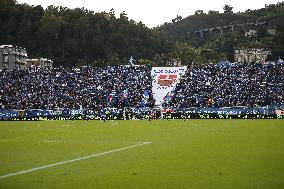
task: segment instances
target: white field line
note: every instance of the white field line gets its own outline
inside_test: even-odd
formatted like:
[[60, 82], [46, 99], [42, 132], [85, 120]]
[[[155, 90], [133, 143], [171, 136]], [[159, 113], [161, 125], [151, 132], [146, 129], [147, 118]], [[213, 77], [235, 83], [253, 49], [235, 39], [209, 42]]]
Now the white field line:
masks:
[[[45, 140], [47, 141], [42, 141], [40, 142], [49, 143], [56, 143], [67, 142], [63, 140]], [[8, 140], [0, 140], [0, 142], [18, 142], [20, 141], [14, 140], [10, 140], [6, 139]]]
[[66, 141], [58, 140], [47, 140], [42, 142], [47, 143], [59, 143], [64, 142]]
[[95, 157], [101, 156], [116, 152], [125, 150], [136, 147], [152, 143], [150, 142], [144, 142], [139, 144], [138, 144], [122, 148], [112, 150], [100, 153], [90, 155], [73, 159], [56, 163], [51, 164], [38, 167], [37, 167], [30, 169], [16, 172], [0, 176], [0, 179], [4, 179], [5, 178], [28, 173], [44, 169], [51, 167], [57, 166], [61, 165], [78, 161], [83, 160], [89, 159]]
[[[40, 141], [38, 142], [47, 143], [66, 143], [66, 141], [64, 140], [43, 140], [45, 141]], [[134, 142], [131, 141], [127, 142], [118, 142], [116, 143], [127, 144], [132, 144], [145, 143], [143, 142]], [[3, 139], [5, 140], [0, 140], [0, 142], [19, 142], [21, 141], [13, 140]], [[114, 143], [112, 142], [106, 141], [108, 142], [98, 142], [101, 143]]]

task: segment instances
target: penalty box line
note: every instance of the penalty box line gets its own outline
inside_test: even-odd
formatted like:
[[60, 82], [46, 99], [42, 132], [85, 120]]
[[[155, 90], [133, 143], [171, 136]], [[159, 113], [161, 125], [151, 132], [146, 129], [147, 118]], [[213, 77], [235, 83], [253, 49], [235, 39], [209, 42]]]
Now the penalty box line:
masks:
[[2, 179], [14, 176], [28, 173], [44, 169], [52, 167], [61, 165], [78, 161], [83, 160], [89, 159], [95, 157], [106, 155], [112, 153], [129, 149], [152, 143], [153, 142], [142, 142], [142, 143], [126, 147], [121, 148], [108, 151], [94, 154], [86, 156], [73, 159], [56, 163], [51, 164], [38, 167], [37, 167], [30, 169], [16, 172], [7, 174], [5, 175], [0, 176], [0, 179]]

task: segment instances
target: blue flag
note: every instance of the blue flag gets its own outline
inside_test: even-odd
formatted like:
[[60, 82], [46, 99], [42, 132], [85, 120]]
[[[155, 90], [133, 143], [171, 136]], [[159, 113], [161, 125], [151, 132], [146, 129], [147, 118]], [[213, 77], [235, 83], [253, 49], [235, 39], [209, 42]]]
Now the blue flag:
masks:
[[140, 107], [146, 107], [144, 106], [148, 103], [149, 97], [149, 92], [146, 90], [144, 90], [143, 96], [141, 102], [140, 103]]
[[130, 66], [134, 66], [133, 59], [134, 61], [133, 56], [132, 56], [130, 57], [128, 62]]
[[128, 89], [127, 88], [123, 90], [122, 94], [123, 98], [127, 98], [128, 96]]

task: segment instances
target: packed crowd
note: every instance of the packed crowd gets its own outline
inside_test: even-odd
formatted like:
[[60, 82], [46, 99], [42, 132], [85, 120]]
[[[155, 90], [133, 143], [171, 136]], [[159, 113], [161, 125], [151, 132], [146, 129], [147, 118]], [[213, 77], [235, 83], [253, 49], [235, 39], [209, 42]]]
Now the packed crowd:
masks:
[[[75, 69], [67, 70], [63, 68], [55, 68], [51, 70], [36, 67], [23, 70], [16, 70], [10, 71], [4, 70], [0, 71], [0, 109], [54, 109], [58, 108], [81, 109], [100, 109], [108, 107], [114, 108], [133, 107], [153, 107], [154, 101], [151, 91], [151, 81], [150, 68], [143, 66], [134, 67], [128, 66], [108, 66], [100, 68], [93, 68]], [[265, 106], [284, 104], [284, 64], [246, 64], [236, 63], [229, 66], [221, 66], [216, 64], [200, 65], [196, 65], [189, 68], [176, 87], [170, 98], [164, 103], [164, 107], [174, 107], [178, 108], [193, 107], [207, 107], [216, 108], [223, 107], [244, 106], [248, 107]]]
[[86, 109], [98, 109], [108, 107], [114, 107], [118, 108], [127, 107], [136, 107], [140, 106], [143, 99], [143, 95], [147, 90], [149, 95], [146, 102], [144, 101], [143, 105], [150, 106], [154, 104], [151, 92], [151, 82], [150, 69], [143, 66], [136, 67], [118, 66], [109, 66], [101, 68], [88, 68], [67, 70], [63, 68], [55, 68], [51, 70], [36, 67], [23, 70], [4, 71], [0, 71], [0, 109], [47, 109], [64, 108], [77, 109], [81, 108]]
[[221, 66], [212, 64], [195, 66], [188, 70], [185, 76], [181, 79], [180, 83], [176, 86], [174, 94], [169, 102], [164, 104], [164, 106], [179, 107], [179, 108], [190, 107], [213, 107], [217, 108], [222, 107], [243, 106], [250, 107], [284, 104], [284, 64], [249, 64], [235, 63], [228, 66]]

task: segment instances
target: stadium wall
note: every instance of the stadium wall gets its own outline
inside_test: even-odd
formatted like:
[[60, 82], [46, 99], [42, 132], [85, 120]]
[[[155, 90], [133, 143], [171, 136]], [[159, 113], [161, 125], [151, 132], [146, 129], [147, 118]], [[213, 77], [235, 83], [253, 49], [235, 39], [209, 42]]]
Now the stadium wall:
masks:
[[0, 110], [0, 120], [22, 120], [57, 119], [88, 120], [98, 120], [103, 117], [109, 120], [120, 120], [143, 119], [210, 119], [225, 119], [262, 118], [267, 118], [271, 119], [284, 118], [284, 107], [283, 106], [279, 107], [269, 107], [247, 108], [237, 109], [239, 108], [222, 108], [218, 109], [202, 108], [170, 109], [163, 109], [139, 108], [119, 109], [113, 108], [101, 110], [74, 110], [66, 109], [44, 110], [39, 109], [33, 110]]

